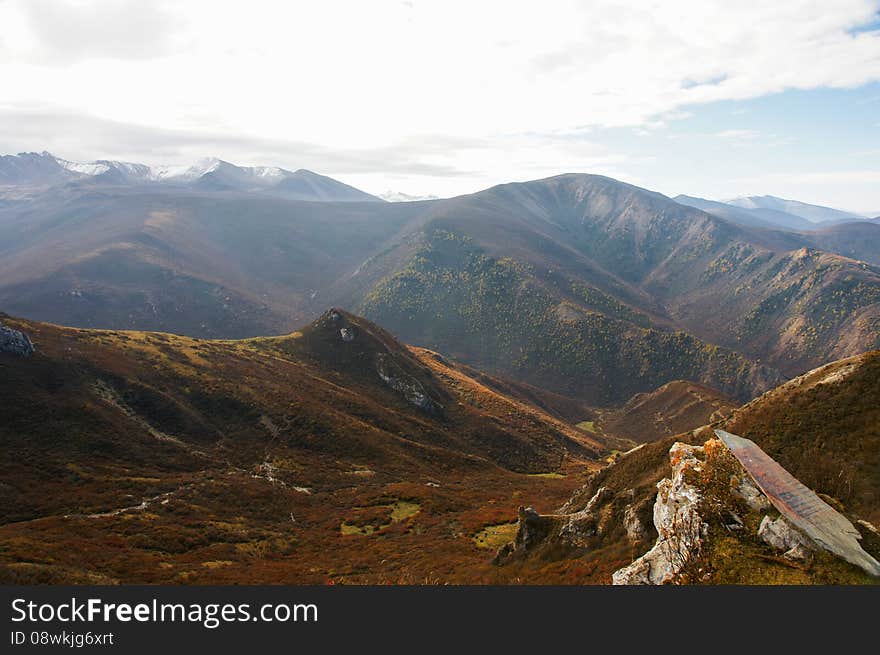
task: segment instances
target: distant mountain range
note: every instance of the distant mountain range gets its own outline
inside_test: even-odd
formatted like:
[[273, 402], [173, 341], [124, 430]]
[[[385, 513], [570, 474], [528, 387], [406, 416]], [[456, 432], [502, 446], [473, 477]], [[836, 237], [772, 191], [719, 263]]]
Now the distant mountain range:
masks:
[[388, 203], [316, 173], [206, 161], [181, 169], [103, 161], [81, 164], [33, 153], [0, 158], [0, 480], [0, 583], [407, 583], [606, 582], [650, 548], [661, 531], [676, 540], [696, 529], [703, 550], [689, 550], [679, 582], [844, 584], [873, 581], [824, 552], [801, 553], [796, 561], [761, 533], [783, 521], [753, 505], [760, 494], [713, 439], [717, 427], [747, 437], [856, 524], [866, 552], [880, 558], [878, 495], [880, 348], [880, 223], [790, 201], [757, 199], [731, 204], [661, 194], [600, 175], [566, 174], [430, 201], [394, 195]]
[[389, 190], [379, 195], [380, 198], [389, 202], [411, 202], [431, 200], [438, 200], [440, 197], [433, 195], [413, 195]]
[[814, 223], [836, 222], [863, 219], [863, 216], [827, 207], [814, 205], [797, 201], [767, 195], [763, 196], [753, 196], [743, 197], [727, 200], [726, 203], [735, 206], [754, 211], [768, 210], [774, 212], [779, 212], [800, 217]]
[[868, 217], [831, 208], [769, 196], [754, 196], [738, 198], [722, 202], [684, 195], [674, 197], [675, 202], [697, 208], [722, 218], [745, 226], [800, 231], [810, 231], [844, 222], [866, 221]]
[[87, 163], [70, 162], [46, 152], [0, 156], [0, 186], [49, 186], [67, 183], [126, 185], [162, 185], [208, 191], [271, 192], [293, 199], [320, 201], [379, 201], [380, 199], [336, 180], [304, 169], [292, 171], [276, 167], [241, 167], [216, 158], [203, 159], [190, 166], [154, 166], [110, 160], [99, 160]]
[[[880, 345], [879, 226], [869, 222], [840, 224], [808, 233], [745, 226], [675, 202], [662, 195], [600, 176], [574, 174], [498, 186], [470, 195], [428, 202], [304, 202], [280, 192], [254, 192], [255, 179], [281, 179], [274, 186], [302, 178], [219, 163], [167, 174], [183, 183], [125, 183], [104, 180], [95, 168], [89, 181], [35, 189], [12, 185], [0, 198], [0, 308], [16, 315], [75, 326], [169, 331], [193, 336], [235, 338], [287, 332], [332, 304], [366, 315], [410, 343], [434, 349], [486, 370], [596, 405], [615, 405], [674, 380], [690, 380], [743, 401], [810, 367]], [[20, 169], [24, 162], [52, 165], [46, 155], [13, 160]]]

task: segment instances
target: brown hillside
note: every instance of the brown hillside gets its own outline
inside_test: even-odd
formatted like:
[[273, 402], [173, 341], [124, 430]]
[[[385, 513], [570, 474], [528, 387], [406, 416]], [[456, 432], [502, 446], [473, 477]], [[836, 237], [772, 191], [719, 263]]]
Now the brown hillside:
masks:
[[647, 442], [682, 433], [727, 417], [738, 406], [735, 402], [709, 387], [688, 381], [681, 380], [671, 382], [652, 392], [636, 395], [621, 408], [603, 414], [600, 425], [605, 432], [628, 438], [636, 442]]
[[37, 350], [30, 358], [0, 352], [0, 392], [4, 399], [0, 429], [1, 578], [13, 582], [363, 582], [488, 581], [500, 579], [475, 537], [488, 527], [514, 520], [520, 494], [539, 495], [548, 509], [564, 500], [604, 449], [601, 443], [530, 404], [488, 387], [430, 353], [405, 347], [379, 327], [335, 309], [305, 328], [284, 337], [231, 341], [209, 341], [158, 333], [82, 330], [4, 317], [5, 325], [28, 333]]

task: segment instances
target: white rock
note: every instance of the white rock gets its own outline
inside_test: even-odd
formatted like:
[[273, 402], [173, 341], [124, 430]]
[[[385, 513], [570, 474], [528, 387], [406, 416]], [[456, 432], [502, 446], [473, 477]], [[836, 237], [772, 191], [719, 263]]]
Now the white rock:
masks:
[[748, 474], [744, 472], [738, 477], [738, 483], [733, 490], [735, 494], [744, 500], [750, 509], [761, 512], [766, 511], [771, 507], [769, 500], [766, 496], [757, 486]]
[[636, 508], [632, 505], [627, 505], [624, 511], [624, 515], [623, 519], [625, 530], [630, 541], [636, 542], [645, 538], [647, 531], [638, 515]]
[[705, 525], [697, 510], [701, 495], [698, 489], [686, 481], [685, 477], [688, 472], [699, 472], [704, 464], [699, 457], [705, 452], [702, 447], [676, 442], [669, 451], [672, 465], [672, 477], [660, 481], [653, 514], [654, 522], [659, 537], [652, 549], [629, 565], [613, 573], [612, 580], [614, 585], [647, 584], [655, 585], [669, 583], [700, 550], [705, 530]]
[[808, 549], [812, 548], [810, 540], [793, 527], [781, 516], [774, 520], [765, 515], [760, 525], [757, 533], [760, 538], [766, 543], [777, 550], [789, 552], [798, 547]]
[[566, 522], [560, 529], [560, 537], [567, 542], [575, 546], [588, 547], [588, 538], [597, 534], [597, 525], [598, 521], [597, 510], [607, 501], [615, 495], [612, 489], [603, 486], [598, 489], [583, 510], [568, 515]]

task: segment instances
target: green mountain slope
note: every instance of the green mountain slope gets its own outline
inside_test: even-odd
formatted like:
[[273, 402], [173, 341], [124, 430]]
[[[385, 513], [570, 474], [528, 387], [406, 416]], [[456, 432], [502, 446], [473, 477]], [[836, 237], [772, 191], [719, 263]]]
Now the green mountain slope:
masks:
[[751, 363], [731, 351], [706, 344], [685, 333], [652, 329], [647, 317], [598, 290], [576, 284], [569, 289], [551, 286], [534, 276], [533, 268], [510, 259], [493, 259], [474, 246], [469, 238], [438, 231], [431, 233], [405, 269], [391, 276], [370, 293], [363, 305], [364, 314], [391, 327], [405, 339], [411, 339], [464, 360], [572, 396], [583, 397], [600, 404], [617, 404], [643, 389], [659, 386], [671, 377], [697, 379], [744, 399], [780, 381], [776, 372]]

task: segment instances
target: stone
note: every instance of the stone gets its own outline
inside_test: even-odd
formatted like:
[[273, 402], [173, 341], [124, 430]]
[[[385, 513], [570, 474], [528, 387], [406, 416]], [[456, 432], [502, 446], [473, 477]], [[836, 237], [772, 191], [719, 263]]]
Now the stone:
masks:
[[860, 525], [869, 531], [875, 534], [880, 534], [875, 526], [871, 523], [866, 520], [862, 519], [857, 519], [856, 524]]
[[750, 509], [761, 512], [764, 512], [770, 509], [771, 503], [764, 493], [760, 490], [748, 474], [743, 473], [735, 478], [732, 485], [733, 493], [744, 501]]
[[0, 323], [0, 352], [6, 352], [25, 357], [32, 355], [36, 351], [29, 337], [24, 332], [7, 327]]
[[813, 554], [811, 550], [802, 545], [798, 545], [793, 547], [784, 553], [783, 552], [783, 557], [791, 561], [806, 562], [812, 561]]
[[657, 585], [672, 582], [690, 560], [699, 554], [705, 534], [706, 526], [698, 512], [701, 495], [697, 488], [687, 482], [688, 473], [702, 471], [704, 451], [703, 447], [677, 442], [669, 450], [673, 476], [662, 480], [657, 484], [658, 492], [653, 511], [653, 520], [658, 533], [658, 539], [649, 551], [626, 567], [612, 573], [612, 584], [617, 585]]
[[350, 328], [340, 328], [340, 334], [342, 341], [346, 342], [350, 342], [354, 340], [355, 336], [354, 330]]
[[533, 507], [518, 507], [519, 528], [514, 543], [516, 550], [528, 551], [543, 540], [547, 535], [549, 527], [549, 523], [547, 519], [539, 514]]
[[407, 401], [417, 407], [429, 413], [437, 413], [443, 408], [430, 398], [419, 381], [404, 372], [391, 355], [382, 353], [376, 357], [376, 370], [382, 381], [396, 391], [402, 394]]
[[550, 532], [552, 525], [552, 518], [540, 515], [534, 508], [519, 506], [518, 511], [518, 528], [514, 541], [504, 545], [498, 551], [493, 560], [493, 564], [498, 565], [502, 564], [513, 555], [525, 553], [531, 550], [546, 539]]
[[631, 504], [626, 506], [623, 519], [624, 527], [626, 531], [628, 539], [633, 542], [638, 542], [643, 540], [647, 537], [648, 531], [641, 519], [639, 509], [637, 506]]
[[570, 545], [577, 547], [588, 547], [588, 538], [594, 536], [599, 532], [598, 524], [599, 520], [598, 509], [614, 496], [613, 490], [604, 486], [599, 488], [587, 504], [582, 510], [566, 516], [565, 521], [560, 530], [559, 535], [562, 540]]
[[811, 541], [796, 529], [781, 516], [774, 520], [768, 516], [764, 516], [757, 532], [759, 538], [767, 544], [780, 551], [784, 551], [788, 552], [798, 547], [809, 549], [811, 548]]

